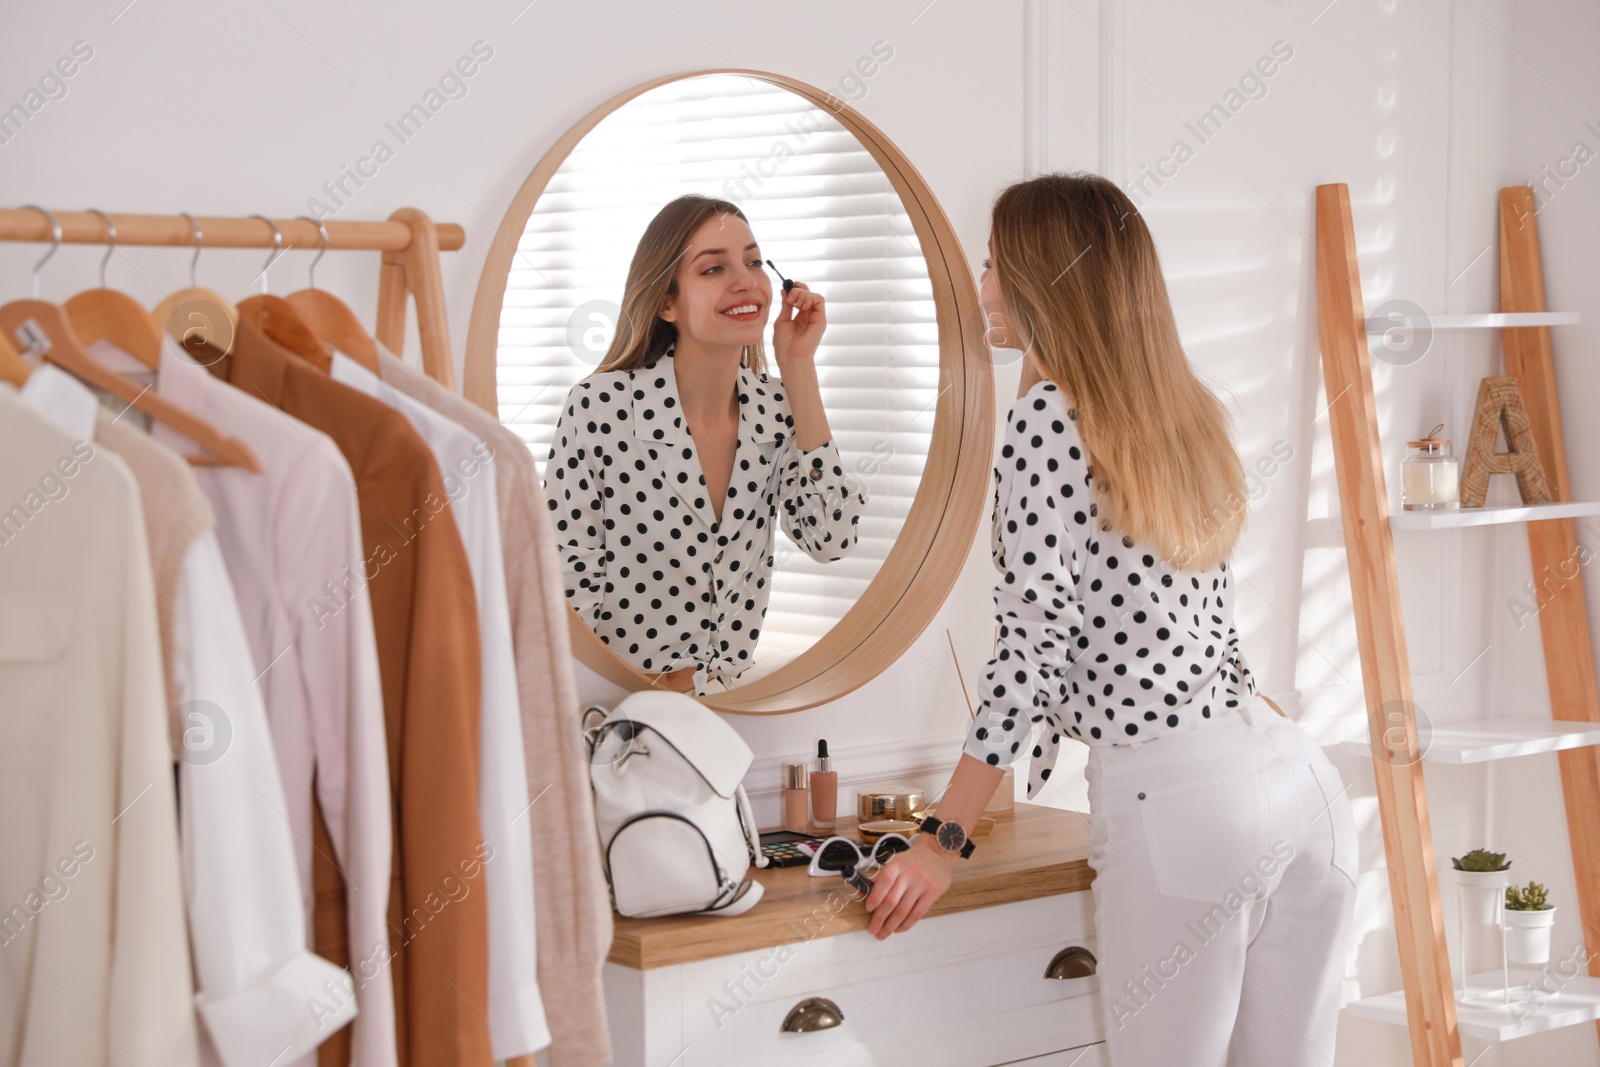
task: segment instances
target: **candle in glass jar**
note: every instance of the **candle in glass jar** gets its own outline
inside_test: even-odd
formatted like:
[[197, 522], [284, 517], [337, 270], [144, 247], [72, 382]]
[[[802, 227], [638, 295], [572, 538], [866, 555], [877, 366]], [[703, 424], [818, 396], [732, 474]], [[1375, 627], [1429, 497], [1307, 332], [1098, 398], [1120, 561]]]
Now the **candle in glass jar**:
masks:
[[1430, 437], [1408, 443], [1409, 452], [1402, 465], [1402, 505], [1407, 510], [1432, 510], [1452, 507], [1457, 503], [1459, 492], [1459, 462], [1451, 453], [1449, 440]]
[[1447, 504], [1456, 500], [1459, 487], [1459, 478], [1454, 464], [1412, 464], [1405, 467], [1403, 474], [1403, 492], [1407, 504]]

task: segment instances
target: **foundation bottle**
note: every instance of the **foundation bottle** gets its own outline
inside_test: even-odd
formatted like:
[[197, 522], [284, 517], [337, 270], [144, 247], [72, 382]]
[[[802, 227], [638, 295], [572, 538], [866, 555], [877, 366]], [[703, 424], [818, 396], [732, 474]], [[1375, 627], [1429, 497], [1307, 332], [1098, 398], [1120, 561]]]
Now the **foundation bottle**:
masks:
[[783, 764], [784, 778], [784, 828], [792, 832], [805, 833], [808, 829], [808, 772], [804, 763]]
[[824, 738], [817, 743], [817, 768], [810, 776], [812, 822], [818, 829], [831, 830], [835, 827], [837, 811], [837, 772], [832, 771], [827, 742]]

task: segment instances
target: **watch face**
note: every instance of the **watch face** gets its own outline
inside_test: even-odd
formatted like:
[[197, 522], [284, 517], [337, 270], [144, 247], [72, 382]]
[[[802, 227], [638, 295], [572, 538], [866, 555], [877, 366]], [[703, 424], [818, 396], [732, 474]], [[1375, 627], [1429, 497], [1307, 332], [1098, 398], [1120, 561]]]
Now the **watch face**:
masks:
[[966, 842], [966, 833], [963, 827], [958, 823], [944, 821], [938, 828], [936, 832], [936, 839], [943, 848], [949, 851], [959, 851]]

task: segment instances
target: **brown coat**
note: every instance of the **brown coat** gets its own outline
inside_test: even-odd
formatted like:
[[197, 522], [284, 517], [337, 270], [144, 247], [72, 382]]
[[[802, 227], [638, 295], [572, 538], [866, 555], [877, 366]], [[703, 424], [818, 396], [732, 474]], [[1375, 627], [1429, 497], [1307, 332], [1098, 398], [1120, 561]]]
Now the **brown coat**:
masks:
[[[399, 412], [335, 381], [273, 343], [248, 318], [240, 324], [235, 348], [212, 369], [236, 386], [329, 435], [343, 452], [355, 477], [383, 691], [396, 839], [389, 912], [400, 1065], [488, 1067], [493, 1063], [487, 1019], [488, 936], [482, 865], [487, 860], [478, 813], [480, 670], [477, 610], [472, 577], [436, 463], [425, 444]], [[343, 929], [343, 887], [319, 816], [317, 828], [315, 951], [341, 965], [353, 967]], [[349, 1062], [348, 1045], [337, 1035], [318, 1050], [321, 1067], [341, 1067]], [[364, 580], [361, 576], [329, 575], [334, 591], [344, 582]]]

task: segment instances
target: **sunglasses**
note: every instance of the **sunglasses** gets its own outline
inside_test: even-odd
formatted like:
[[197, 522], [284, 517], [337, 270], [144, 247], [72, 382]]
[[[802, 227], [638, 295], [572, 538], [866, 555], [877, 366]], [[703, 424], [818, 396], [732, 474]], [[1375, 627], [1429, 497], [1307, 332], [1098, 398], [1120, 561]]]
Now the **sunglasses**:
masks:
[[911, 846], [910, 839], [897, 833], [883, 834], [865, 853], [860, 842], [841, 836], [833, 836], [823, 841], [814, 852], [808, 869], [811, 876], [824, 876], [836, 874], [850, 867], [872, 869], [884, 864], [895, 854], [908, 850]]

